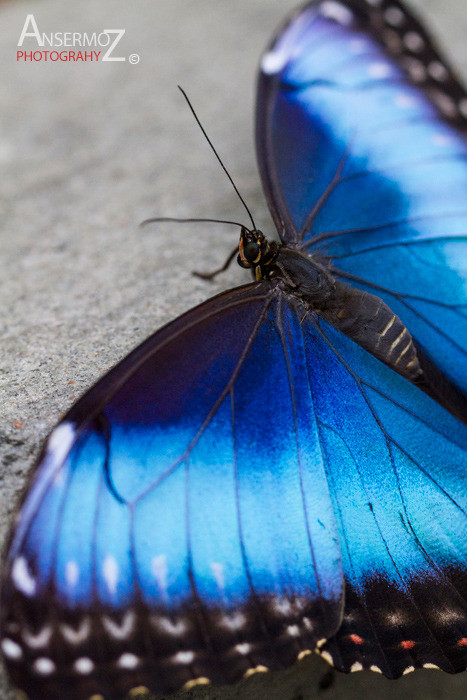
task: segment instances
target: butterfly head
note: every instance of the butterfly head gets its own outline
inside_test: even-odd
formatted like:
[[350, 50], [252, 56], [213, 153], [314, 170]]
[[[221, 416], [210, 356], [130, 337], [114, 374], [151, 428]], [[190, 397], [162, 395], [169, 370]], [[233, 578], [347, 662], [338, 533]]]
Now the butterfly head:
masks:
[[279, 245], [274, 242], [269, 242], [261, 231], [256, 229], [249, 229], [242, 227], [240, 236], [239, 247], [239, 253], [237, 259], [238, 264], [242, 267], [251, 269], [256, 280], [269, 279], [271, 267], [276, 259], [279, 251]]

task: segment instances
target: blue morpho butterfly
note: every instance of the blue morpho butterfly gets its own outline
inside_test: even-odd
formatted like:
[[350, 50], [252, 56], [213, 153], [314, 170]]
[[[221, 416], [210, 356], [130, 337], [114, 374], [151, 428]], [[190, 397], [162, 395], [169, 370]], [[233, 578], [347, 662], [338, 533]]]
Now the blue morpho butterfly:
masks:
[[256, 281], [216, 296], [158, 331], [98, 382], [70, 411], [48, 438], [10, 539], [2, 581], [2, 649], [12, 680], [31, 700], [114, 700], [143, 691], [162, 692], [209, 682], [231, 682], [247, 674], [290, 664], [315, 649], [341, 672], [374, 669], [393, 679], [420, 667], [459, 672], [467, 666], [467, 507], [465, 398], [466, 364], [467, 96], [419, 24], [396, 0], [318, 0], [304, 7], [284, 24], [262, 59], [257, 108], [257, 152], [263, 184], [282, 244], [269, 243], [255, 227], [241, 229], [239, 263], [253, 270]]

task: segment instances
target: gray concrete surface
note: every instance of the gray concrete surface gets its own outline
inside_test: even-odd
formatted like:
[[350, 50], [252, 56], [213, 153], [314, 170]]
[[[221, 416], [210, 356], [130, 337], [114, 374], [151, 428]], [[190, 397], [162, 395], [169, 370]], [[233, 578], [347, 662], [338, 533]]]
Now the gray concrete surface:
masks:
[[[216, 225], [163, 226], [140, 231], [138, 222], [151, 215], [235, 217], [244, 221], [245, 214], [204, 142], [175, 86], [180, 83], [187, 89], [209, 133], [255, 213], [259, 225], [270, 231], [271, 227], [255, 165], [252, 128], [255, 73], [259, 54], [278, 22], [294, 3], [283, 0], [139, 0], [138, 4], [117, 0], [83, 0], [79, 3], [46, 0], [1, 3], [0, 80], [0, 185], [1, 189], [0, 256], [1, 394], [0, 446], [3, 462], [0, 473], [0, 536], [4, 538], [21, 488], [44, 437], [71, 403], [107, 369], [156, 328], [219, 290], [246, 279], [240, 269], [233, 269], [212, 286], [192, 277], [191, 269], [209, 269], [221, 262], [236, 240], [236, 231]], [[108, 27], [127, 29], [120, 45], [125, 54], [139, 53], [140, 63], [16, 63], [16, 44], [27, 13], [34, 12], [41, 31], [97, 31]], [[456, 700], [467, 696], [466, 678], [427, 670], [393, 682], [373, 674], [338, 675], [334, 685], [323, 698], [439, 698]], [[193, 693], [193, 697], [294, 700], [318, 697], [317, 682], [328, 666], [315, 657], [284, 673], [266, 675], [226, 690]], [[429, 15], [462, 71], [467, 74], [467, 7], [457, 0], [413, 0]], [[0, 698], [7, 700], [14, 698], [3, 675], [0, 681]]]

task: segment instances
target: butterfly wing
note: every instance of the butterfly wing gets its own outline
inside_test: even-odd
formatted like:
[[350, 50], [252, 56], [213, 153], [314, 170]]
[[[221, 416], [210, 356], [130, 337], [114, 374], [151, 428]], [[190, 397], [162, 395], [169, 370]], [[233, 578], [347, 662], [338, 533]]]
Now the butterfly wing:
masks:
[[34, 700], [84, 700], [96, 694], [115, 700], [134, 687], [147, 687], [153, 692], [165, 692], [209, 678], [218, 683], [235, 680], [253, 670], [290, 664], [303, 651], [335, 633], [342, 619], [343, 581], [337, 528], [318, 439], [303, 349], [294, 345], [301, 326], [291, 310], [282, 323], [280, 295], [268, 282], [228, 291], [181, 317], [137, 348], [81, 399], [50, 436], [25, 499], [8, 550], [2, 585], [2, 648], [13, 679]]
[[338, 524], [346, 586], [344, 618], [337, 635], [319, 648], [323, 657], [343, 672], [372, 669], [394, 679], [420, 667], [437, 667], [449, 672], [464, 671], [467, 663], [467, 477], [465, 468], [467, 457], [467, 428], [425, 395], [336, 330], [318, 319], [313, 327], [305, 326], [308, 368], [323, 458]]
[[[466, 428], [425, 395], [337, 331], [314, 317], [303, 318], [303, 306], [266, 282], [228, 292], [195, 309], [150, 338], [86, 394], [51, 435], [25, 499], [9, 547], [2, 585], [2, 648], [14, 680], [34, 700], [57, 700], [66, 691], [68, 700], [82, 700], [95, 693], [117, 699], [133, 686], [162, 692], [208, 679], [229, 682], [255, 670], [285, 665], [319, 643], [322, 655], [342, 670], [376, 667], [393, 677], [413, 666], [435, 664], [449, 671], [459, 671], [466, 663], [465, 563], [466, 559], [465, 475], [462, 468], [467, 441]], [[343, 580], [341, 558], [348, 589], [342, 629]], [[323, 641], [338, 632], [326, 648]]]
[[319, 0], [306, 5], [283, 26], [262, 59], [257, 101], [257, 146], [259, 166], [272, 214], [284, 242], [332, 257], [337, 275], [384, 299], [439, 368], [463, 390], [467, 390], [466, 356], [467, 336], [467, 211], [465, 196], [467, 189], [466, 94], [434, 47], [422, 26], [398, 2], [384, 3], [356, 0]]

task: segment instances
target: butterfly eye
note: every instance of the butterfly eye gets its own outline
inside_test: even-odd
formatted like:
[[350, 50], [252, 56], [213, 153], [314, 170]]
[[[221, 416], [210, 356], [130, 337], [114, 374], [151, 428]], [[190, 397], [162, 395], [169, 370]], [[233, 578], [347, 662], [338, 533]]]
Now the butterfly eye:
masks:
[[248, 242], [243, 249], [243, 255], [247, 262], [252, 263], [256, 263], [259, 261], [261, 252], [258, 243], [252, 242]]

